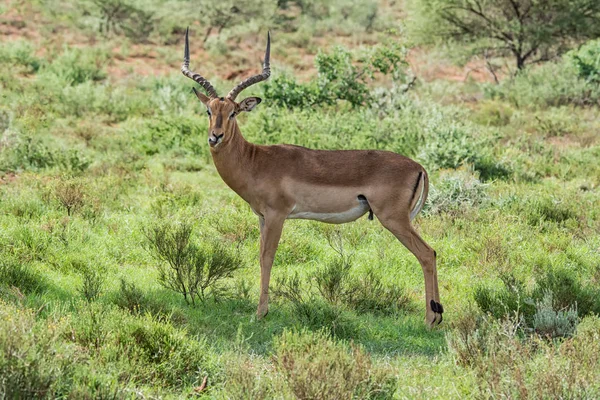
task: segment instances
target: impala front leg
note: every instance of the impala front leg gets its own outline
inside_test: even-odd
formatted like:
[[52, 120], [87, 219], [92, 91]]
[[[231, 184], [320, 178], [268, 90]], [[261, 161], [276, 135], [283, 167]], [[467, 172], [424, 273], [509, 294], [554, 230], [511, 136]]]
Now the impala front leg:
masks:
[[259, 216], [260, 232], [260, 264], [261, 268], [260, 297], [257, 312], [257, 318], [260, 319], [267, 315], [268, 311], [268, 302], [270, 275], [275, 255], [281, 235], [285, 217], [273, 216]]

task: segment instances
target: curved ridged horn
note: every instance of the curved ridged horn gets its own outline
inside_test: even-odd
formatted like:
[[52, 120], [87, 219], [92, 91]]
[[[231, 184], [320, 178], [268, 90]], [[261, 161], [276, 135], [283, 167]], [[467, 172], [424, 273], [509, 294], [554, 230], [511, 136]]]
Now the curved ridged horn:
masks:
[[200, 75], [189, 70], [190, 57], [189, 50], [189, 38], [188, 40], [189, 32], [189, 27], [186, 29], [185, 42], [184, 59], [182, 64], [181, 71], [184, 75], [193, 80], [202, 86], [206, 91], [211, 98], [215, 98], [219, 96], [216, 91], [209, 81]]
[[268, 32], [268, 37], [266, 50], [265, 57], [263, 63], [263, 68], [262, 73], [253, 76], [246, 79], [236, 86], [228, 93], [227, 98], [234, 100], [240, 92], [252, 85], [265, 80], [269, 78], [270, 74], [270, 32]]

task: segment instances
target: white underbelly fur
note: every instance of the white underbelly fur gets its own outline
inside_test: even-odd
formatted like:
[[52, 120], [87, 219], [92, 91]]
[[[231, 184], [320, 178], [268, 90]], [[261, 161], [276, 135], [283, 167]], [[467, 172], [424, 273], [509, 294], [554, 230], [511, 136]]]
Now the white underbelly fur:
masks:
[[327, 223], [338, 224], [351, 222], [363, 216], [370, 208], [368, 202], [360, 202], [357, 206], [345, 211], [334, 213], [316, 213], [314, 212], [297, 210], [296, 206], [287, 217], [287, 219], [305, 219], [314, 220]]

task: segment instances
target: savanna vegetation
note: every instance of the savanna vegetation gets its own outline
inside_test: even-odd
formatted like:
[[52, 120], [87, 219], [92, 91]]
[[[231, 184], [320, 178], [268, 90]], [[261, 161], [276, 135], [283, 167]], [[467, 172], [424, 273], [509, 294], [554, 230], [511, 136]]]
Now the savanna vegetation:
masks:
[[[0, 398], [282, 398], [286, 399], [413, 398], [599, 398], [600, 386], [600, 42], [583, 20], [597, 17], [596, 2], [575, 1], [591, 8], [569, 20], [562, 1], [488, 1], [270, 0], [260, 2], [157, 0], [3, 0], [0, 4]], [[423, 322], [423, 275], [417, 260], [377, 222], [364, 218], [341, 227], [306, 221], [287, 221], [273, 270], [273, 300], [267, 318], [253, 319], [258, 297], [258, 223], [248, 206], [223, 184], [212, 164], [206, 140], [207, 118], [180, 69], [184, 30], [190, 25], [192, 65], [223, 92], [260, 68], [267, 28], [272, 32], [272, 79], [247, 91], [264, 99], [255, 110], [238, 118], [246, 139], [261, 144], [288, 143], [323, 149], [387, 149], [415, 158], [430, 171], [431, 191], [425, 209], [415, 221], [418, 231], [436, 249], [444, 322], [430, 331]], [[515, 52], [484, 34], [497, 30], [538, 48], [519, 65]], [[450, 23], [454, 20], [485, 28], [478, 37], [456, 29], [428, 31], [422, 19]], [[503, 13], [502, 2], [537, 12], [519, 28], [515, 11]], [[480, 6], [493, 24], [486, 25], [463, 8]], [[542, 27], [544, 12], [561, 16]]]

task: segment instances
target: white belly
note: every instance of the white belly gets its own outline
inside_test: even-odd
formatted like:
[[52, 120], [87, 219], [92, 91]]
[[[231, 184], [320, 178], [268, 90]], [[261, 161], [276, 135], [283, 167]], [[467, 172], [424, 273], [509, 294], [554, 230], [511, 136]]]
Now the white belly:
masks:
[[287, 219], [306, 219], [319, 221], [327, 223], [338, 224], [351, 222], [363, 216], [370, 209], [369, 204], [365, 201], [361, 201], [354, 207], [343, 211], [337, 212], [323, 213], [307, 211], [304, 211], [295, 206], [291, 213], [288, 215]]

